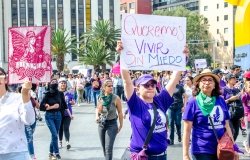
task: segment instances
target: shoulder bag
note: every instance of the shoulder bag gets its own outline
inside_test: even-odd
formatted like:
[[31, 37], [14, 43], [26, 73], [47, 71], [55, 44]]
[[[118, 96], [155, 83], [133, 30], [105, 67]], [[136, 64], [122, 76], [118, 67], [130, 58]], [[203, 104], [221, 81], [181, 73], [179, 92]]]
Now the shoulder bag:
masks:
[[142, 150], [138, 153], [132, 153], [131, 154], [130, 149], [128, 146], [125, 150], [122, 156], [121, 160], [147, 160], [148, 158], [147, 154], [144, 152], [146, 151], [151, 138], [153, 133], [153, 131], [155, 127], [157, 116], [157, 109], [155, 103], [153, 103], [154, 116], [152, 126], [151, 126], [146, 138], [143, 145]]
[[234, 149], [234, 145], [233, 141], [229, 135], [228, 134], [226, 130], [220, 140], [216, 131], [211, 117], [210, 116], [208, 117], [213, 129], [213, 131], [217, 140], [218, 143], [217, 148], [217, 156], [218, 160], [238, 160], [238, 156], [235, 153]]

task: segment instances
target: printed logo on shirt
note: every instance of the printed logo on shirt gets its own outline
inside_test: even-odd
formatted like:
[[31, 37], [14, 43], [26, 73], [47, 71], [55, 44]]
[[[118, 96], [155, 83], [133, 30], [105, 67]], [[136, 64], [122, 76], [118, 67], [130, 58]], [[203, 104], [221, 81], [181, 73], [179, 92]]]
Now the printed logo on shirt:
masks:
[[[157, 109], [158, 113], [157, 120], [156, 118], [156, 123], [153, 133], [159, 133], [165, 131], [166, 131], [166, 124], [167, 120], [166, 122], [166, 117], [164, 113], [165, 112], [163, 112], [159, 109]], [[151, 126], [153, 123], [153, 118], [154, 116], [153, 109], [149, 109], [148, 112], [149, 112], [151, 117], [152, 117], [151, 120]]]
[[[224, 119], [224, 113], [220, 105], [216, 105], [216, 107], [215, 105], [213, 109], [210, 114], [210, 115], [212, 118], [213, 123], [215, 128], [220, 129], [220, 128], [224, 128], [224, 125], [222, 123]], [[208, 123], [210, 124], [209, 129], [212, 129], [212, 125], [210, 123], [208, 118]]]

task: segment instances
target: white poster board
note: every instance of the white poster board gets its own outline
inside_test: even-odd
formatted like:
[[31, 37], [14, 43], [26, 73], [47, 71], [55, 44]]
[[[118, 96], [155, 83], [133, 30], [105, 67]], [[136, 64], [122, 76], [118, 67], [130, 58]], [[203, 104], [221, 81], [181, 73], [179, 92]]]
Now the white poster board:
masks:
[[122, 14], [122, 31], [121, 40], [123, 44], [123, 48], [120, 60], [121, 68], [132, 70], [174, 70], [183, 71], [185, 70], [186, 62], [185, 56], [183, 53], [184, 47], [186, 43], [186, 18], [180, 17], [172, 17], [151, 15], [129, 14]]
[[203, 69], [207, 67], [207, 63], [206, 59], [195, 59], [195, 68], [198, 69]]

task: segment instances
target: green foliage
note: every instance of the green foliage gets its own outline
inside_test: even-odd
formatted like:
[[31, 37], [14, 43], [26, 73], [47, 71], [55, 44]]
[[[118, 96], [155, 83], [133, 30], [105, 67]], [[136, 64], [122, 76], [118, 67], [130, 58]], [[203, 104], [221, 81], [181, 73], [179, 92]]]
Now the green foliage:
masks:
[[78, 53], [80, 57], [80, 62], [84, 64], [93, 65], [95, 69], [99, 69], [99, 66], [107, 64], [112, 65], [112, 61], [114, 60], [115, 54], [115, 49], [117, 40], [120, 38], [120, 29], [116, 29], [112, 26], [111, 26], [109, 21], [107, 20], [98, 20], [100, 21], [96, 21], [95, 25], [88, 31], [81, 36], [79, 53]]
[[200, 15], [196, 12], [193, 12], [188, 10], [183, 7], [178, 7], [178, 8], [171, 10], [157, 10], [152, 14], [167, 16], [187, 17], [187, 28], [186, 35], [187, 43], [189, 43], [189, 48], [191, 56], [192, 57], [200, 56], [203, 54], [205, 54], [205, 56], [209, 56], [208, 52], [207, 51], [208, 45], [212, 45], [207, 43], [201, 42], [202, 41], [210, 42], [211, 40], [207, 32], [208, 28], [208, 22], [206, 18]]
[[72, 50], [74, 50], [75, 44], [75, 37], [69, 35], [69, 31], [67, 34], [65, 30], [57, 29], [52, 34], [51, 46], [51, 50], [53, 55], [56, 59], [56, 65], [59, 72], [63, 71], [64, 67], [64, 58], [67, 53], [71, 53]]

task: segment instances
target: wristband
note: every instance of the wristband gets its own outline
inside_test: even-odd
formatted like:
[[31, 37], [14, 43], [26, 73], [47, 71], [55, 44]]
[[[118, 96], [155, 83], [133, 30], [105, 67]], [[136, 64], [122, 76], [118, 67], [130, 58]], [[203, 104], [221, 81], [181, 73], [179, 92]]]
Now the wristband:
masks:
[[245, 154], [244, 153], [244, 152], [240, 150], [237, 144], [235, 144], [233, 145], [234, 151], [235, 151], [239, 153]]

